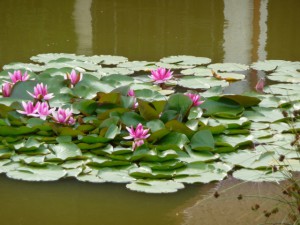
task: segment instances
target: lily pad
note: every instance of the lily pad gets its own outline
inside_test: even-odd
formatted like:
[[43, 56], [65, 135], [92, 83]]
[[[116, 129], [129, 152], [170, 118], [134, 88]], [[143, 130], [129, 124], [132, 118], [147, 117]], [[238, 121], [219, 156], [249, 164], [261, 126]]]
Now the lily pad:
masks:
[[52, 165], [48, 165], [48, 166], [41, 167], [25, 166], [19, 167], [14, 170], [7, 172], [7, 176], [14, 179], [29, 181], [54, 181], [58, 180], [62, 178], [66, 175], [66, 171], [59, 166]]
[[227, 72], [238, 71], [244, 71], [249, 69], [249, 66], [244, 64], [232, 63], [214, 63], [216, 64], [212, 64], [208, 65], [208, 68], [213, 69], [215, 71]]
[[211, 61], [211, 59], [204, 57], [199, 57], [183, 55], [178, 55], [180, 56], [171, 56], [160, 59], [161, 62], [166, 63], [174, 64], [187, 65], [202, 65], [209, 64]]
[[263, 182], [267, 181], [272, 182], [277, 182], [288, 179], [291, 175], [290, 173], [282, 171], [273, 172], [270, 170], [257, 170], [245, 169], [241, 169], [239, 170], [238, 170], [233, 173], [233, 177], [234, 177], [241, 180], [255, 182]]
[[136, 181], [126, 185], [127, 188], [134, 191], [150, 193], [157, 193], [155, 194], [164, 193], [172, 193], [184, 188], [184, 185], [181, 183], [175, 181], [169, 180], [138, 180]]
[[139, 61], [129, 61], [127, 62], [121, 63], [117, 65], [117, 67], [126, 68], [127, 68], [134, 71], [147, 71], [154, 70], [158, 67], [155, 64], [155, 62]]

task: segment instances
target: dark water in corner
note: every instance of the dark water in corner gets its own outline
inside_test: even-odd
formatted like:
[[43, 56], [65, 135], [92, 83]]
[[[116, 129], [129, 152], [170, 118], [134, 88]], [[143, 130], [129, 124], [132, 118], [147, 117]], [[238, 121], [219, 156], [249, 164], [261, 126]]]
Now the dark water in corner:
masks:
[[[157, 60], [166, 56], [183, 54], [210, 57], [215, 62], [235, 62], [249, 64], [254, 61], [269, 59], [300, 60], [300, 19], [299, 14], [300, 0], [158, 0], [50, 0], [0, 0], [0, 67], [8, 63], [18, 61], [27, 62], [31, 56], [41, 53], [63, 52], [89, 55], [96, 54], [105, 54], [126, 56], [131, 60]], [[83, 225], [100, 224], [109, 225], [126, 224], [137, 225], [141, 224], [174, 225], [184, 224], [183, 211], [198, 202], [214, 185], [191, 185], [175, 194], [165, 195], [147, 195], [126, 190], [124, 185], [102, 184], [86, 184], [71, 180], [49, 183], [30, 183], [10, 180], [1, 175], [0, 180], [0, 196], [1, 200], [0, 225]], [[190, 224], [201, 224], [201, 217], [196, 217], [198, 210], [188, 210]], [[206, 224], [215, 224], [209, 219], [214, 217], [206, 213]], [[249, 224], [249, 219], [238, 217], [242, 224]], [[228, 207], [231, 202], [220, 202], [221, 207]], [[200, 209], [211, 210], [202, 205]], [[238, 211], [240, 206], [235, 206]]]

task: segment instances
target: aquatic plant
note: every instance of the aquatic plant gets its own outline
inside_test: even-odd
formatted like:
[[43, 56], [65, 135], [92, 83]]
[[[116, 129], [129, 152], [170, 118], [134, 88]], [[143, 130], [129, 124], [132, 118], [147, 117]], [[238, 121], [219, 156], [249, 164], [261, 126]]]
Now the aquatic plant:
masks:
[[[258, 181], [278, 181], [286, 179], [281, 172], [300, 171], [296, 146], [286, 147], [294, 138], [294, 131], [300, 129], [299, 115], [292, 112], [300, 109], [299, 82], [298, 75], [299, 63], [275, 61], [255, 63], [250, 66], [239, 64], [210, 64], [209, 58], [181, 56], [163, 58], [160, 62], [150, 62], [140, 61], [126, 62], [127, 58], [110, 56], [79, 56], [72, 54], [42, 54], [31, 58], [39, 64], [16, 63], [5, 65], [0, 75], [0, 81], [2, 85], [9, 82], [7, 74], [15, 70], [26, 71], [32, 79], [14, 83], [9, 96], [0, 99], [0, 171], [12, 178], [33, 181], [57, 180], [69, 176], [81, 181], [126, 183], [126, 187], [132, 190], [153, 193], [164, 193], [175, 192], [183, 188], [185, 184], [206, 183], [223, 180], [231, 173], [233, 177], [243, 180]], [[233, 82], [244, 79], [250, 67], [254, 69], [272, 68], [272, 72], [267, 72], [267, 79], [276, 80], [280, 83], [264, 86], [264, 96], [255, 92], [244, 93], [224, 94], [224, 89]], [[168, 89], [163, 88], [147, 75], [150, 70], [165, 67], [167, 73], [176, 70], [176, 79], [167, 79]], [[82, 80], [71, 87], [65, 77], [75, 68], [82, 72]], [[289, 163], [283, 163], [274, 171], [275, 160], [283, 154]], [[196, 97], [191, 98], [184, 93], [193, 93]], [[282, 108], [286, 111], [289, 117], [283, 115]], [[26, 111], [29, 100], [32, 107]], [[8, 95], [2, 89], [2, 97]], [[293, 130], [289, 125], [293, 119]], [[24, 112], [20, 115], [16, 110]], [[22, 102], [26, 104], [25, 109]]]
[[45, 87], [43, 83], [39, 83], [41, 84], [37, 84], [34, 88], [34, 94], [33, 94], [28, 91], [26, 92], [29, 94], [34, 98], [38, 100], [47, 100], [45, 101], [52, 99], [54, 97], [53, 93], [48, 93], [48, 89], [46, 84]]
[[18, 113], [23, 114], [27, 116], [40, 117], [38, 116], [40, 115], [36, 114], [40, 105], [39, 101], [38, 103], [34, 105], [35, 104], [31, 101], [26, 102], [22, 101], [23, 111], [21, 110], [17, 110]]
[[172, 76], [173, 72], [170, 72], [172, 71], [165, 69], [167, 68], [159, 68], [155, 70], [151, 70], [151, 75], [149, 76], [154, 82], [154, 83], [158, 84], [165, 83], [166, 81], [171, 79], [173, 75]]
[[25, 71], [23, 75], [21, 71], [22, 70], [17, 70], [12, 73], [8, 72], [9, 76], [10, 76], [11, 80], [14, 84], [20, 81], [25, 81], [29, 79], [29, 76], [27, 72]]
[[13, 84], [7, 82], [7, 83], [2, 84], [2, 93], [3, 97], [9, 97], [11, 93], [13, 85]]
[[82, 73], [77, 73], [73, 68], [71, 72], [72, 73], [66, 73], [65, 78], [66, 80], [70, 80], [71, 83], [71, 87], [74, 87], [80, 80], [81, 82], [82, 77]]
[[204, 102], [205, 101], [200, 101], [201, 96], [197, 94], [189, 93], [185, 94], [192, 100], [193, 104], [193, 106], [198, 106]]
[[[72, 110], [67, 108], [67, 109], [58, 108], [58, 110], [56, 111], [52, 111], [53, 118], [55, 122], [68, 125], [72, 125], [75, 124], [75, 120], [73, 116]], [[46, 112], [49, 114], [52, 112]]]

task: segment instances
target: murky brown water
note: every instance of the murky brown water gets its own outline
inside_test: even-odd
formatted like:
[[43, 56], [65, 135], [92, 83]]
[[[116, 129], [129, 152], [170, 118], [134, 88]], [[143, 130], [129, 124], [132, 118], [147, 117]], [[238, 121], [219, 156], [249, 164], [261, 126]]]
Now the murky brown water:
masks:
[[[39, 53], [60, 52], [83, 54], [106, 54], [127, 56], [131, 60], [158, 60], [165, 56], [181, 54], [210, 57], [215, 62], [236, 62], [249, 64], [253, 61], [271, 59], [300, 60], [299, 0], [162, 0], [50, 0], [0, 0], [0, 66], [17, 61], [28, 62], [30, 57]], [[242, 189], [233, 189], [224, 198], [222, 194], [218, 199], [202, 200], [204, 196], [213, 191], [214, 185], [192, 185], [176, 194], [164, 195], [150, 195], [128, 191], [123, 185], [103, 184], [88, 184], [70, 180], [51, 183], [32, 183], [10, 180], [1, 175], [0, 180], [0, 196], [2, 204], [0, 215], [0, 225], [80, 225], [103, 224], [107, 225], [124, 224], [138, 225], [143, 224], [169, 225], [218, 224], [224, 225], [241, 224], [257, 224], [265, 219], [249, 208], [256, 202], [237, 201], [235, 195], [241, 191], [253, 193], [262, 193], [274, 195], [274, 184], [243, 184]]]

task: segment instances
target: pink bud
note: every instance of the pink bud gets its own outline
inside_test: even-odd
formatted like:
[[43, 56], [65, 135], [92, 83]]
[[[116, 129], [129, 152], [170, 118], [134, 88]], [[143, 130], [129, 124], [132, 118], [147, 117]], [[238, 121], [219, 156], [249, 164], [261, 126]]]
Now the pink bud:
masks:
[[2, 86], [2, 93], [3, 97], [9, 97], [11, 94], [12, 89], [13, 85], [12, 83], [4, 83]]
[[200, 101], [201, 96], [197, 94], [189, 93], [185, 94], [187, 96], [192, 100], [193, 104], [193, 106], [198, 106], [204, 102], [205, 101]]
[[263, 91], [265, 84], [265, 79], [264, 78], [260, 78], [260, 79], [257, 83], [255, 87], [256, 91], [260, 93], [264, 93], [264, 89]]

